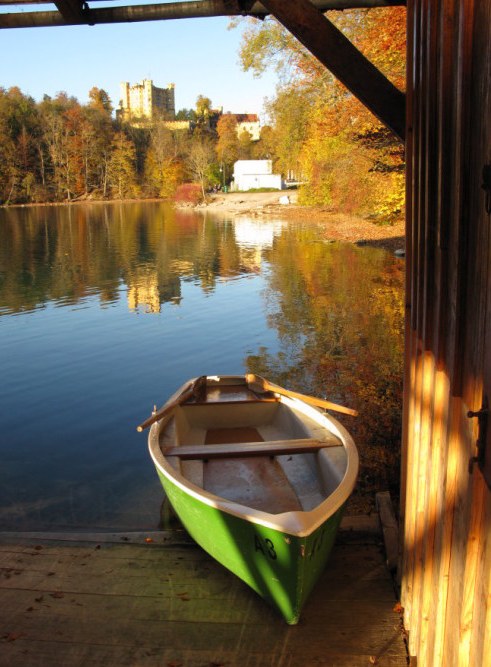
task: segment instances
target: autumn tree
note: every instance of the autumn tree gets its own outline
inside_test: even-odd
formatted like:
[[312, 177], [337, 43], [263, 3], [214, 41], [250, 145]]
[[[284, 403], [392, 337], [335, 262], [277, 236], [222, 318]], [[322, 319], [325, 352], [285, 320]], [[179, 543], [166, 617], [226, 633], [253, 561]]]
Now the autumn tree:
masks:
[[[300, 201], [307, 204], [317, 203], [328, 204], [340, 208], [348, 201], [354, 211], [389, 221], [402, 213], [404, 191], [403, 182], [404, 159], [399, 141], [297, 41], [271, 17], [262, 22], [252, 22], [244, 33], [241, 50], [242, 67], [258, 76], [268, 67], [275, 67], [280, 74], [281, 84], [276, 96], [267, 105], [275, 137], [275, 166], [287, 177], [290, 170], [306, 177], [308, 183], [300, 192]], [[355, 45], [397, 86], [404, 88], [405, 56], [405, 9], [401, 7], [329, 12], [329, 16]]]
[[0, 88], [0, 201], [7, 203], [19, 201], [25, 202], [36, 200], [37, 186], [40, 180], [40, 172], [38, 166], [37, 155], [41, 139], [41, 133], [39, 113], [34, 101], [31, 97], [25, 95], [16, 86], [6, 91]]
[[237, 121], [235, 115], [231, 114], [223, 114], [218, 121], [217, 128], [218, 139], [216, 145], [216, 154], [222, 173], [224, 184], [226, 183], [227, 177], [232, 175], [234, 164], [239, 157], [239, 140], [237, 132]]
[[89, 92], [89, 103], [85, 109], [86, 129], [86, 148], [85, 157], [86, 187], [87, 191], [99, 193], [105, 198], [108, 194], [108, 169], [112, 142], [115, 130], [112, 118], [112, 104], [106, 91], [98, 88], [92, 88]]
[[134, 144], [126, 135], [122, 130], [115, 133], [111, 148], [111, 153], [108, 165], [108, 181], [113, 193], [120, 199], [127, 197], [135, 196], [137, 190], [136, 167], [136, 152]]
[[251, 133], [247, 130], [243, 129], [238, 135], [239, 155], [239, 159], [244, 160], [248, 160], [252, 158], [253, 148], [253, 142]]
[[316, 99], [315, 95], [310, 95], [299, 86], [292, 84], [288, 87], [284, 87], [275, 98], [267, 103], [266, 108], [274, 122], [274, 142], [271, 146], [275, 151], [274, 159], [275, 169], [279, 171], [287, 178], [299, 177], [302, 169], [300, 163], [300, 154], [308, 135], [309, 121]]
[[178, 185], [183, 180], [183, 164], [182, 153], [183, 147], [179, 139], [179, 133], [174, 133], [166, 127], [165, 123], [157, 122], [150, 129], [150, 139], [145, 162], [145, 183], [151, 194], [166, 198], [174, 194]]
[[210, 99], [200, 94], [197, 98], [196, 103], [196, 115], [198, 118], [205, 119], [209, 117], [211, 112], [212, 103]]
[[196, 119], [195, 124], [193, 129], [193, 133], [202, 135], [209, 134], [212, 128], [211, 123], [213, 117], [212, 108], [212, 103], [210, 99], [202, 95], [198, 95], [196, 102], [196, 112], [195, 110]]
[[271, 125], [266, 125], [261, 128], [259, 140], [254, 142], [252, 154], [253, 159], [273, 159], [276, 155], [277, 151], [276, 146], [276, 140], [275, 131]]
[[112, 103], [107, 92], [103, 89], [96, 87], [92, 87], [88, 94], [89, 98], [89, 104], [88, 106], [92, 109], [97, 110], [106, 115], [110, 116], [113, 110]]
[[210, 182], [212, 166], [215, 160], [215, 151], [213, 143], [209, 137], [197, 135], [193, 137], [189, 143], [186, 163], [194, 179], [201, 185], [203, 200], [206, 195], [206, 189]]
[[76, 98], [70, 97], [64, 92], [59, 92], [55, 98], [45, 96], [40, 107], [43, 131], [43, 141], [45, 145], [50, 185], [55, 200], [70, 200], [77, 191], [77, 180], [79, 176], [78, 170], [80, 163], [79, 140], [77, 124], [77, 120], [80, 116], [80, 106]]

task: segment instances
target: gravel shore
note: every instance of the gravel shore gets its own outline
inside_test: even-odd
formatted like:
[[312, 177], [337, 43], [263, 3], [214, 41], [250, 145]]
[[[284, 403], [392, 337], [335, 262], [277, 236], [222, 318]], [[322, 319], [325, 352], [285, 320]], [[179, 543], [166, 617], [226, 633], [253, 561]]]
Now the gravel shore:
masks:
[[220, 193], [212, 195], [207, 203], [198, 206], [196, 210], [205, 210], [218, 214], [222, 213], [226, 215], [249, 214], [255, 217], [263, 217], [277, 216], [284, 219], [309, 220], [316, 223], [320, 223], [324, 226], [326, 239], [345, 241], [359, 244], [385, 248], [390, 251], [403, 253], [405, 246], [405, 231], [404, 220], [388, 225], [380, 225], [359, 217], [341, 213], [335, 213], [326, 208], [298, 206], [297, 201], [297, 194], [294, 190], [280, 192], [234, 193]]

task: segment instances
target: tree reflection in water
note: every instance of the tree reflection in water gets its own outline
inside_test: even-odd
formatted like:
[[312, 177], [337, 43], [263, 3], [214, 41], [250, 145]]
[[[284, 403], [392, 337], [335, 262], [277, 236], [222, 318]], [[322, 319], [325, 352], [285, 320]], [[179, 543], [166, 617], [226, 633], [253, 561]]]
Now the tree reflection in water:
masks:
[[[5, 476], [0, 487], [0, 517], [13, 516], [19, 507], [36, 507], [35, 514], [22, 525], [27, 529], [51, 525], [117, 525], [118, 521], [138, 527], [143, 518], [134, 511], [136, 494], [154, 475], [140, 440], [136, 454], [134, 427], [152, 400], [163, 401], [182, 381], [201, 373], [255, 372], [286, 387], [330, 399], [357, 409], [359, 418], [339, 417], [353, 434], [360, 449], [362, 468], [352, 507], [364, 511], [370, 509], [375, 491], [388, 489], [397, 494], [400, 441], [403, 332], [403, 261], [380, 249], [325, 242], [321, 225], [246, 217], [219, 218], [191, 211], [175, 211], [163, 203], [146, 203], [19, 208], [0, 211], [0, 321], [12, 354], [4, 365], [3, 421]], [[22, 409], [20, 397], [30, 405], [31, 420], [20, 419]], [[23, 332], [17, 347], [10, 332]], [[83, 451], [85, 467], [80, 465], [79, 452]], [[66, 447], [66, 432], [70, 431], [70, 448]], [[160, 496], [155, 503], [158, 524]], [[29, 480], [24, 464], [29, 456]], [[85, 415], [78, 421], [77, 408]]]
[[380, 490], [390, 490], [396, 500], [398, 496], [402, 406], [404, 281], [404, 262], [383, 250], [350, 244], [328, 243], [319, 238], [318, 229], [308, 228], [301, 231], [289, 229], [278, 238], [268, 256], [271, 267], [271, 279], [266, 297], [269, 305], [269, 324], [277, 328], [281, 342], [281, 350], [272, 356], [265, 348], [247, 359], [249, 369], [290, 388], [326, 398], [357, 409], [360, 415], [356, 419], [334, 414], [353, 434], [361, 454], [361, 470], [357, 489], [351, 501], [351, 510], [368, 511], [373, 508], [374, 494]]

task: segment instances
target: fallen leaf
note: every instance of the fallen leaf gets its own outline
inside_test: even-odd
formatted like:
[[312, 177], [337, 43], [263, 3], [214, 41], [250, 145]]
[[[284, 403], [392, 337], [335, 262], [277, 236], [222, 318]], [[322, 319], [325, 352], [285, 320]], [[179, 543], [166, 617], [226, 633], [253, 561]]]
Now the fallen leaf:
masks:
[[150, 537], [146, 537], [145, 540], [146, 543], [151, 543], [155, 541], [151, 538]]
[[369, 659], [370, 664], [375, 665], [379, 664], [378, 663], [378, 659], [377, 657], [372, 655]]

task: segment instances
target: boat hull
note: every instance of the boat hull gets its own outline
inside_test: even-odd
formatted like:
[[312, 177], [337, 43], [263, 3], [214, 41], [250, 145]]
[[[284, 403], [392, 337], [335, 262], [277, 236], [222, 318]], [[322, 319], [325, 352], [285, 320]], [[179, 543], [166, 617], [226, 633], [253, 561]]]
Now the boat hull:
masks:
[[193, 539], [217, 561], [241, 579], [280, 612], [287, 623], [292, 625], [298, 622], [302, 607], [326, 565], [335, 540], [344, 507], [340, 508], [310, 535], [299, 537], [247, 520], [201, 502], [184, 491], [157, 468], [159, 477], [168, 499], [184, 527]]
[[334, 543], [345, 504], [354, 487], [358, 469], [358, 455], [351, 436], [335, 419], [295, 396], [281, 395], [282, 389], [275, 385], [265, 393], [257, 392], [256, 383], [251, 384], [247, 376], [210, 376], [189, 381], [145, 424], [152, 424], [149, 435], [149, 450], [168, 500], [184, 527], [195, 541], [217, 561], [232, 572], [277, 609], [289, 624], [297, 623], [303, 605], [325, 567]]

